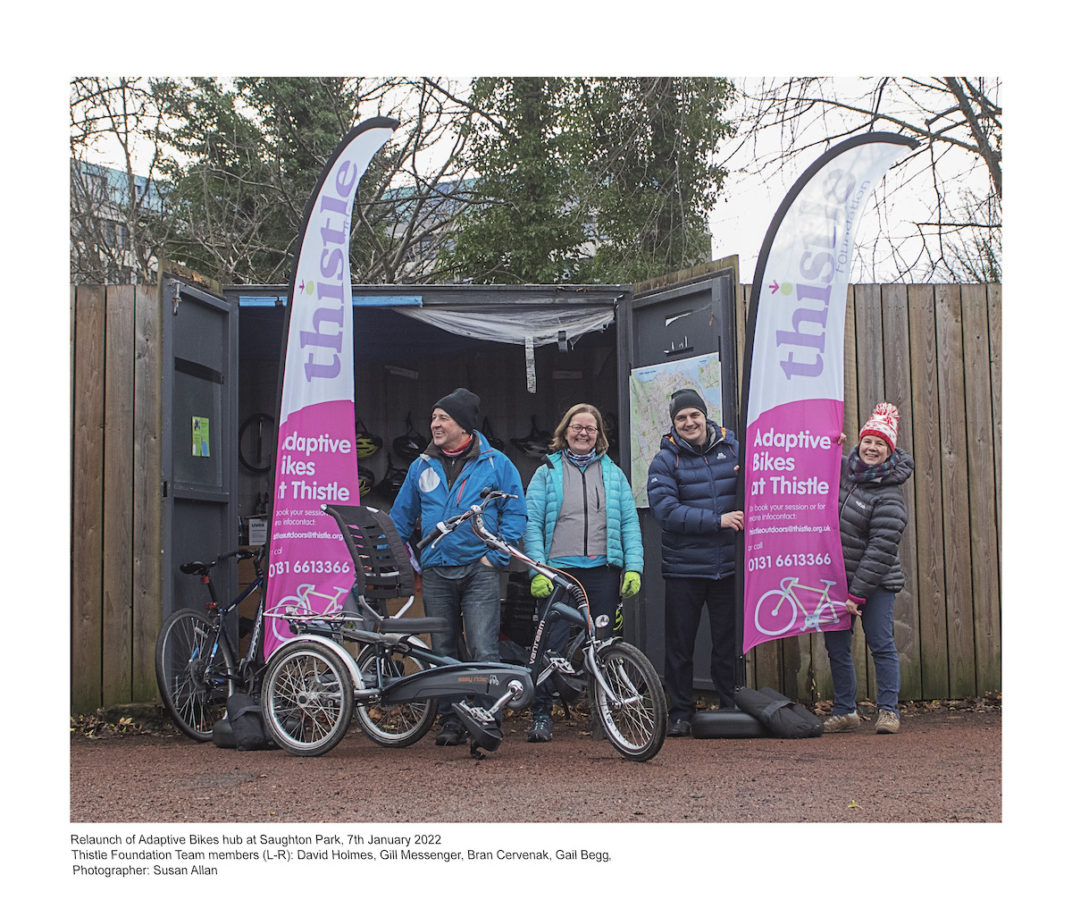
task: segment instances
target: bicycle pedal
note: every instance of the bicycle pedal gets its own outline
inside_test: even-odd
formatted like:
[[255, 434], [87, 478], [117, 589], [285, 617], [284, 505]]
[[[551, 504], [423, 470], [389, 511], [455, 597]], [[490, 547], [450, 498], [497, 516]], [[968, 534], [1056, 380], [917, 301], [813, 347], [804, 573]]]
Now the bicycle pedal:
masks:
[[458, 715], [470, 738], [473, 745], [489, 751], [494, 751], [500, 746], [503, 739], [501, 728], [498, 723], [488, 711], [482, 708], [469, 706], [463, 702], [456, 702], [451, 704], [452, 708]]

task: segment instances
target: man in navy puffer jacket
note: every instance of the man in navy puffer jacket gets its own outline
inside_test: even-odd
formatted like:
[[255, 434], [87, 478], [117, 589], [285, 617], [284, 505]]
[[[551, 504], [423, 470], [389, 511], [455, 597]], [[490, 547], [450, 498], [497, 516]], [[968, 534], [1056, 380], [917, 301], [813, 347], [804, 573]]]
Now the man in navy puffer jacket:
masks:
[[697, 390], [677, 390], [670, 399], [671, 431], [662, 438], [661, 447], [649, 466], [647, 491], [650, 507], [662, 530], [662, 573], [665, 580], [665, 676], [669, 701], [669, 736], [690, 735], [693, 711], [693, 659], [695, 640], [703, 607], [708, 609], [712, 646], [711, 675], [723, 709], [734, 707], [735, 671], [735, 535], [743, 529], [744, 512], [736, 508], [738, 447], [734, 434], [707, 418], [707, 407]]

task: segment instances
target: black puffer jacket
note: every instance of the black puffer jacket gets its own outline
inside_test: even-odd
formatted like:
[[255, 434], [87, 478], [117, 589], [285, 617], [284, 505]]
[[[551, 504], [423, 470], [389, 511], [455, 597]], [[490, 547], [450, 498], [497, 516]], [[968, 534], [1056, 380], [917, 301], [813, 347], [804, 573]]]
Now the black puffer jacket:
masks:
[[843, 459], [839, 493], [840, 529], [849, 593], [866, 601], [879, 588], [897, 592], [905, 586], [905, 580], [898, 553], [900, 540], [907, 523], [907, 510], [901, 488], [914, 471], [914, 462], [907, 452], [897, 449], [891, 458], [892, 471], [880, 480], [855, 481], [850, 477], [849, 458]]

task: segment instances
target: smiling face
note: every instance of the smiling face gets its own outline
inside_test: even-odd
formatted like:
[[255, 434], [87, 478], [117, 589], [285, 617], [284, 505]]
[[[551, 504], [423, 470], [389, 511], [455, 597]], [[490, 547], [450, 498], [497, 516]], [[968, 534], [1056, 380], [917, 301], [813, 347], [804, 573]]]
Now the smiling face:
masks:
[[869, 466], [874, 466], [886, 461], [891, 455], [890, 447], [882, 438], [869, 434], [861, 438], [859, 446], [859, 456], [864, 463]]
[[450, 416], [440, 408], [435, 408], [433, 412], [430, 424], [432, 441], [436, 447], [447, 450], [454, 450], [464, 444], [469, 434]]
[[588, 454], [595, 447], [598, 436], [598, 424], [595, 417], [591, 414], [586, 412], [578, 412], [571, 419], [565, 431], [566, 440], [570, 450], [575, 454], [581, 456]]
[[706, 416], [702, 411], [696, 408], [684, 408], [675, 415], [673, 421], [675, 429], [680, 436], [693, 445], [699, 445], [706, 438]]

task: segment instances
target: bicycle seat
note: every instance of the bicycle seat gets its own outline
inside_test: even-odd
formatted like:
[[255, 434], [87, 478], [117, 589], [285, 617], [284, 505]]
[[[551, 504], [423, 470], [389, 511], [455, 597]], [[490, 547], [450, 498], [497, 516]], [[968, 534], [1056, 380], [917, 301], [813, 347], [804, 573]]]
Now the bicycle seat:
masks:
[[209, 563], [194, 561], [181, 564], [179, 568], [182, 573], [187, 574], [192, 574], [207, 575], [212, 567], [215, 565], [215, 561]]

